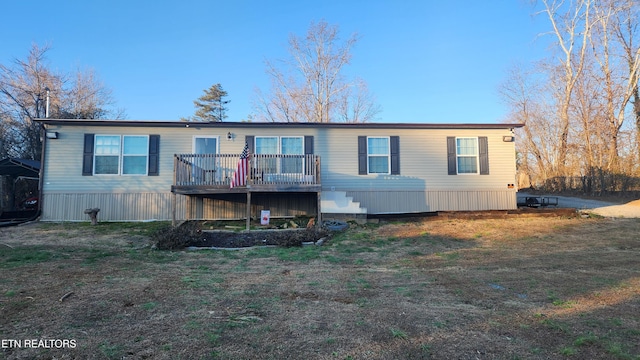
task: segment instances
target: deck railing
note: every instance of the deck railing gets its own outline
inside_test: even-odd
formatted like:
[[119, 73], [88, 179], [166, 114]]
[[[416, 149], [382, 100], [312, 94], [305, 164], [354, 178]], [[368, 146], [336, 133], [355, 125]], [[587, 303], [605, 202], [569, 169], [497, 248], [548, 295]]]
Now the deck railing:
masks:
[[[320, 185], [320, 157], [312, 154], [300, 155], [274, 154], [252, 154], [249, 159], [249, 172], [247, 178], [247, 185]], [[174, 160], [174, 184], [178, 186], [229, 186], [237, 168], [240, 158], [239, 154], [176, 154]]]

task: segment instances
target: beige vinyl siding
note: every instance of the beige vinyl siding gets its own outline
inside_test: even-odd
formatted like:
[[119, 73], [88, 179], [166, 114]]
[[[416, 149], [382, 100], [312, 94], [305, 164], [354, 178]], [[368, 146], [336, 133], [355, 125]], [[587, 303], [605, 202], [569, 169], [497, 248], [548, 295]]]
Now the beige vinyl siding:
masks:
[[[192, 153], [193, 135], [220, 135], [219, 153], [239, 154], [242, 150], [245, 135], [272, 136], [314, 136], [314, 152], [321, 156], [323, 190], [333, 186], [345, 190], [354, 191], [370, 189], [383, 190], [451, 190], [458, 189], [499, 190], [506, 189], [507, 185], [515, 182], [515, 144], [503, 142], [502, 135], [512, 135], [508, 130], [448, 130], [426, 129], [346, 129], [289, 128], [279, 129], [223, 128], [219, 129], [173, 128], [124, 128], [120, 131], [113, 127], [106, 128], [94, 127], [64, 127], [64, 129], [51, 129], [60, 133], [60, 138], [47, 142], [47, 167], [45, 171], [44, 187], [46, 191], [125, 191], [130, 192], [169, 191], [173, 181], [173, 155], [177, 153]], [[156, 177], [150, 176], [121, 176], [105, 175], [81, 176], [83, 137], [85, 133], [104, 134], [160, 134], [160, 175]], [[357, 162], [357, 135], [376, 136], [400, 136], [400, 175], [358, 175]], [[467, 137], [488, 136], [490, 175], [447, 175], [446, 140], [447, 136]], [[235, 134], [235, 141], [226, 141], [226, 135], [229, 131]]]
[[[47, 130], [59, 132], [59, 139], [47, 140], [43, 185], [43, 220], [88, 220], [83, 209], [100, 206], [99, 219], [107, 221], [171, 219], [171, 186], [173, 182], [174, 154], [193, 153], [193, 136], [217, 136], [219, 140], [218, 149], [221, 154], [239, 154], [243, 149], [245, 136], [314, 136], [314, 154], [321, 156], [322, 191], [345, 191], [371, 213], [392, 213], [455, 210], [516, 209], [515, 189], [508, 189], [508, 184], [515, 184], [515, 143], [502, 141], [503, 136], [512, 135], [508, 129], [434, 129], [394, 127], [385, 128], [277, 127], [226, 126], [218, 128], [198, 127], [198, 123], [185, 123], [185, 127], [48, 125]], [[159, 176], [82, 175], [84, 133], [124, 135], [160, 135]], [[400, 175], [358, 175], [358, 136], [399, 136], [400, 154]], [[488, 137], [489, 175], [447, 175], [447, 136], [462, 137]], [[186, 197], [177, 196], [177, 219], [185, 219], [188, 213], [206, 218], [244, 217], [245, 203], [207, 199], [188, 202]], [[293, 216], [297, 212], [314, 211], [314, 205], [300, 205], [298, 200], [286, 199], [274, 208], [281, 216]], [[283, 210], [286, 202], [294, 209], [288, 212]], [[227, 141], [227, 132], [233, 133], [233, 141]]]
[[[44, 181], [44, 191], [49, 192], [100, 192], [104, 191], [125, 192], [169, 192], [173, 181], [173, 162], [174, 154], [192, 153], [193, 136], [219, 136], [220, 140], [219, 149], [220, 153], [231, 154], [238, 154], [242, 152], [245, 135], [255, 135], [259, 132], [251, 129], [243, 128], [239, 132], [231, 128], [218, 129], [200, 128], [191, 123], [189, 128], [115, 127], [86, 127], [52, 126], [48, 130], [59, 132], [59, 138], [47, 142], [46, 154], [47, 158]], [[128, 135], [147, 135], [156, 134], [160, 135], [160, 155], [159, 176], [136, 176], [104, 175], [82, 176], [82, 161], [84, 138], [84, 133], [99, 134]], [[309, 131], [302, 129], [288, 129], [286, 135], [309, 135]], [[267, 131], [261, 131], [258, 135], [282, 136], [284, 132], [274, 129]], [[236, 136], [233, 141], [226, 141], [226, 134], [230, 131]]]
[[[515, 146], [513, 142], [503, 142], [503, 136], [512, 135], [508, 129], [456, 130], [410, 129], [356, 129], [347, 131], [334, 129], [329, 129], [330, 135], [322, 137], [316, 141], [316, 149], [332, 149], [331, 153], [320, 153], [323, 165], [322, 174], [322, 184], [324, 192], [330, 190], [345, 191], [371, 214], [380, 213], [400, 213], [440, 211], [465, 211], [495, 209], [516, 209], [516, 190], [508, 186], [515, 183]], [[376, 136], [387, 136], [396, 135], [400, 137], [400, 175], [358, 175], [357, 162], [357, 135]], [[473, 137], [484, 136], [488, 137], [489, 175], [470, 174], [458, 175], [447, 175], [447, 147], [446, 140], [447, 136], [464, 137]]]
[[[59, 132], [59, 138], [47, 142], [46, 154], [47, 158], [43, 186], [44, 192], [42, 221], [82, 221], [88, 219], [84, 209], [97, 207], [101, 209], [98, 218], [102, 221], [122, 221], [167, 220], [172, 219], [171, 187], [173, 180], [174, 154], [192, 153], [193, 136], [219, 136], [220, 141], [219, 148], [220, 153], [239, 154], [244, 146], [245, 135], [274, 136], [284, 136], [283, 132], [276, 129], [261, 132], [250, 128], [235, 129], [231, 128], [217, 129], [199, 128], [192, 122], [188, 128], [117, 127], [51, 126], [48, 130]], [[82, 158], [85, 133], [122, 135], [155, 134], [160, 135], [160, 155], [159, 176], [134, 176], [104, 175], [82, 176]], [[226, 202], [218, 199], [190, 200], [183, 196], [177, 196], [177, 220], [185, 219], [190, 215], [198, 218], [219, 219], [244, 217], [246, 212], [246, 202]], [[280, 206], [272, 201], [260, 202], [260, 197], [254, 196], [253, 212], [257, 213], [266, 207], [273, 207], [275, 216], [293, 216], [302, 214], [315, 213], [316, 205], [301, 205], [301, 201], [285, 196]], [[304, 136], [312, 134], [311, 129], [287, 129], [286, 135]], [[234, 141], [228, 141], [226, 135], [229, 131], [234, 134]], [[291, 207], [285, 211], [285, 206]]]
[[[511, 135], [510, 130], [445, 130], [423, 129], [348, 129], [327, 129], [327, 136], [320, 137], [316, 142], [316, 153], [320, 150], [323, 167], [322, 180], [323, 190], [328, 190], [333, 186], [344, 191], [381, 190], [468, 190], [472, 189], [485, 190], [507, 190], [507, 184], [515, 183], [515, 144], [502, 142], [503, 135]], [[357, 162], [357, 135], [375, 136], [396, 135], [400, 137], [400, 175], [358, 175]], [[447, 151], [446, 140], [447, 136], [467, 137], [488, 136], [490, 175], [447, 175]], [[331, 148], [331, 154], [326, 150]]]
[[[64, 126], [54, 130], [59, 132], [58, 139], [46, 141], [46, 155], [47, 159], [44, 174], [43, 188], [46, 193], [58, 193], [106, 192], [125, 193], [169, 192], [173, 179], [173, 161], [167, 161], [167, 158], [173, 158], [173, 154], [169, 154], [170, 149], [163, 149], [164, 143], [169, 141], [170, 137], [169, 132], [162, 133], [152, 128], [132, 128], [68, 127]], [[82, 176], [82, 163], [84, 139], [84, 133], [115, 135], [143, 135], [160, 134], [160, 157], [159, 176], [133, 175], [104, 175]]]

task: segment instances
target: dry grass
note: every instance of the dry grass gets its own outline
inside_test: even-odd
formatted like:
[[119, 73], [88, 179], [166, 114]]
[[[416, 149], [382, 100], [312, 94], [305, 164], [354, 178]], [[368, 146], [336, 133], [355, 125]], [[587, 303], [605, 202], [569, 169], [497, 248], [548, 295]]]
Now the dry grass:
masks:
[[13, 359], [51, 358], [142, 359], [503, 359], [595, 358], [640, 359], [640, 220], [630, 219], [511, 218], [496, 220], [448, 220], [357, 226], [332, 238], [322, 247], [266, 248], [237, 251], [161, 251], [149, 249], [150, 224], [122, 225], [42, 224], [0, 229], [0, 277], [0, 339], [74, 339], [78, 347], [71, 349], [0, 348], [0, 358]]

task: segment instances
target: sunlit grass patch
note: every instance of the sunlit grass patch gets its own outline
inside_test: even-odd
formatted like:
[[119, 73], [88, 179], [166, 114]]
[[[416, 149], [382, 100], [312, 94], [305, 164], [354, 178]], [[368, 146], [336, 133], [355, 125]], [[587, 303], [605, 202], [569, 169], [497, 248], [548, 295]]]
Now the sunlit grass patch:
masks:
[[11, 268], [23, 266], [28, 264], [32, 264], [51, 261], [62, 256], [53, 250], [38, 246], [39, 247], [33, 247], [29, 246], [27, 247], [19, 247], [3, 249], [0, 253], [0, 268]]

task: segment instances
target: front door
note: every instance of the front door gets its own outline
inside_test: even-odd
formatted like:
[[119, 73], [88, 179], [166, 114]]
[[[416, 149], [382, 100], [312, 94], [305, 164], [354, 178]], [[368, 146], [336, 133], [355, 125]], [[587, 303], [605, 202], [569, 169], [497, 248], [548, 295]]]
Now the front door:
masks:
[[217, 181], [217, 172], [218, 164], [216, 155], [218, 152], [218, 145], [219, 141], [217, 136], [196, 136], [193, 140], [194, 165], [192, 171], [193, 181], [197, 183], [212, 184]]

